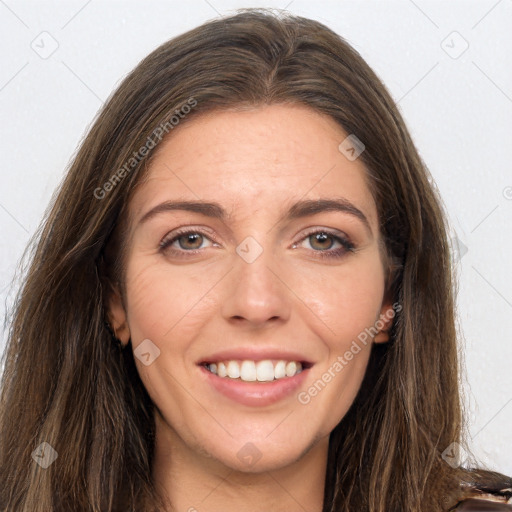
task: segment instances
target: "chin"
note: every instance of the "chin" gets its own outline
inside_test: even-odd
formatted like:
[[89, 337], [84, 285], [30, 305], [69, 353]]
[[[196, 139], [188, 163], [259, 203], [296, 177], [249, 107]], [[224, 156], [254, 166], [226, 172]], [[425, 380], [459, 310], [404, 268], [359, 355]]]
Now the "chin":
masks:
[[[210, 456], [231, 469], [242, 473], [255, 474], [280, 470], [292, 465], [306, 455], [324, 436], [313, 437], [308, 440], [301, 441], [294, 437], [292, 432], [288, 432], [283, 437], [277, 436], [271, 441], [270, 437], [254, 438], [237, 438], [241, 440], [231, 439], [221, 450], [217, 443], [210, 452]], [[292, 438], [294, 443], [290, 444]]]

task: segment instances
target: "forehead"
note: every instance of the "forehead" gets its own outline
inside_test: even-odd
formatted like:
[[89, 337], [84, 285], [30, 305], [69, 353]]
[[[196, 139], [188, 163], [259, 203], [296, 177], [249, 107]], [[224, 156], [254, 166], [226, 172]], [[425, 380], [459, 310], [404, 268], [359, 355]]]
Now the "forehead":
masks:
[[213, 111], [198, 115], [177, 128], [162, 142], [150, 164], [147, 176], [133, 197], [131, 208], [132, 217], [138, 218], [151, 207], [174, 198], [193, 200], [208, 200], [222, 203], [232, 218], [247, 218], [257, 213], [261, 217], [301, 199], [314, 199], [330, 197], [344, 197], [364, 211], [371, 225], [377, 227], [377, 212], [367, 181], [366, 171], [360, 159], [351, 161], [337, 148], [348, 134], [331, 118], [305, 106], [297, 105], [273, 105], [242, 111]]

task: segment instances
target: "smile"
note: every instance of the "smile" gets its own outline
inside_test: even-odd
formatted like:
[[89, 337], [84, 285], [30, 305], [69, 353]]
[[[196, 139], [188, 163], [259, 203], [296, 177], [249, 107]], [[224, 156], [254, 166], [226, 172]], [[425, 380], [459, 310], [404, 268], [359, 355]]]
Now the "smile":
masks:
[[[273, 380], [257, 381], [258, 373], [256, 373], [256, 380], [250, 381], [244, 381], [240, 377], [234, 378], [227, 375], [228, 367], [232, 371], [231, 375], [236, 375], [236, 366], [232, 365], [232, 359], [217, 363], [207, 363], [199, 365], [203, 381], [212, 389], [229, 399], [243, 405], [253, 407], [265, 407], [295, 396], [308, 376], [310, 365], [306, 368], [305, 363], [299, 363], [295, 361], [282, 361], [262, 360], [257, 363], [251, 360], [235, 361], [241, 372], [243, 363], [247, 361], [256, 368], [259, 363], [265, 363], [262, 367], [266, 378], [270, 379], [270, 362], [272, 366]], [[294, 375], [275, 378], [276, 369], [282, 373], [282, 366], [281, 362], [285, 362], [285, 371], [289, 363], [290, 372], [295, 364]], [[218, 374], [219, 366], [225, 368], [226, 376], [221, 378]], [[217, 373], [212, 372], [211, 368], [216, 369]], [[303, 367], [299, 369], [299, 364]]]
[[302, 372], [303, 368], [303, 364], [298, 361], [272, 360], [268, 359], [259, 361], [249, 360], [238, 361], [236, 360], [223, 361], [212, 363], [204, 363], [204, 367], [210, 372], [222, 378], [232, 379], [247, 382], [268, 382], [294, 376]]

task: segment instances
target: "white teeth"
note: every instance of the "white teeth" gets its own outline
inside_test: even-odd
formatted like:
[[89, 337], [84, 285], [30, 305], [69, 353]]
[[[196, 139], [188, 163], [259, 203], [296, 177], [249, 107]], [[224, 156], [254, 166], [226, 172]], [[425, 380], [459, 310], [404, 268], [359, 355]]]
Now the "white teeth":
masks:
[[270, 381], [274, 380], [274, 366], [270, 360], [262, 360], [264, 361], [259, 361], [256, 365], [257, 381], [262, 382]]
[[219, 377], [226, 377], [227, 375], [226, 366], [223, 364], [225, 363], [219, 362], [217, 368], [217, 373]]
[[209, 371], [223, 378], [239, 379], [246, 382], [267, 382], [288, 377], [292, 377], [303, 370], [301, 362], [291, 361], [287, 362], [283, 360], [278, 361], [274, 364], [271, 360], [264, 360], [256, 362], [249, 360], [245, 360], [240, 363], [234, 360], [207, 364], [206, 367]]
[[295, 375], [297, 368], [297, 366], [295, 362], [291, 361], [286, 364], [286, 376], [290, 377]]
[[278, 361], [276, 365], [274, 370], [276, 379], [282, 378], [286, 376], [286, 365], [285, 361]]
[[257, 375], [256, 364], [252, 361], [246, 360], [242, 362], [241, 368], [240, 375], [241, 380], [248, 382], [252, 382], [257, 380]]
[[240, 377], [240, 367], [238, 363], [234, 361], [229, 361], [227, 365], [227, 374], [229, 378], [235, 379]]

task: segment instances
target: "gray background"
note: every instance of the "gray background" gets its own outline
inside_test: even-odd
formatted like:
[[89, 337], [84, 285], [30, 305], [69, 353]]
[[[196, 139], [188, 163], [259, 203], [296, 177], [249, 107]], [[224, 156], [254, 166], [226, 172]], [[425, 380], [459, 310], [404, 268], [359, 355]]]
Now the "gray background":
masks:
[[[220, 14], [228, 14], [239, 7], [274, 7], [319, 20], [347, 39], [379, 74], [398, 103], [421, 154], [432, 173], [446, 205], [454, 238], [456, 269], [459, 276], [458, 315], [467, 371], [464, 383], [471, 446], [480, 464], [512, 475], [512, 256], [512, 167], [512, 97], [512, 0], [450, 1], [403, 0], [391, 1], [297, 1], [251, 2], [212, 0], [142, 2], [88, 0], [55, 2], [0, 0], [0, 40], [1, 50], [0, 85], [1, 137], [0, 198], [1, 254], [0, 289], [2, 313], [11, 302], [18, 283], [12, 281], [16, 265], [30, 237], [35, 232], [53, 192], [63, 176], [66, 167], [99, 108], [129, 70], [160, 43]], [[5, 330], [0, 341], [0, 353], [5, 345]]]

